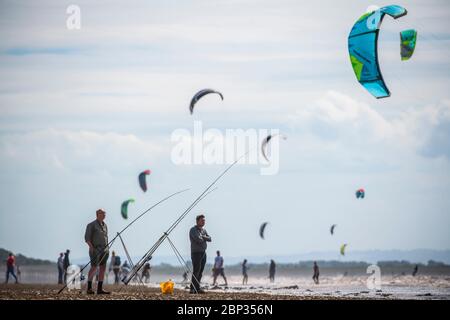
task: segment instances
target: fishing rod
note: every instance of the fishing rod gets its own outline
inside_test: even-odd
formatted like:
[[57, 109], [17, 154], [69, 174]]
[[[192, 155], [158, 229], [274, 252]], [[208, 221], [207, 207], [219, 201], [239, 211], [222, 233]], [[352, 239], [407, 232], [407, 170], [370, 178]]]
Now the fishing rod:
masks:
[[[124, 281], [128, 278], [123, 276], [122, 281], [122, 282], [126, 284], [121, 286], [117, 292], [118, 293], [137, 275], [139, 271], [152, 257], [153, 250], [163, 243], [164, 240], [162, 236], [158, 240], [147, 253], [145, 253], [143, 257], [139, 260], [137, 264], [135, 264], [131, 271], [128, 274], [130, 278], [128, 279], [126, 283]], [[202, 200], [208, 196], [209, 194], [217, 189], [217, 187], [211, 190], [210, 190], [199, 199], [196, 203], [191, 209]]]
[[176, 227], [196, 205], [209, 193], [211, 188], [235, 165], [243, 158], [248, 155], [249, 151], [248, 151], [236, 160], [230, 165], [211, 183], [207, 187], [193, 202], [167, 230], [157, 241], [151, 248], [136, 265], [135, 267], [126, 278], [122, 280], [126, 285], [128, 284], [138, 271], [142, 268], [143, 264], [150, 260], [153, 254]]
[[[99, 251], [96, 256], [91, 259], [90, 260], [87, 264], [82, 267], [81, 270], [73, 277], [76, 277], [92, 263], [96, 259], [101, 255], [99, 254], [103, 254], [101, 261], [106, 255], [105, 249], [110, 248], [114, 242], [119, 236], [139, 219], [154, 208], [160, 204], [181, 193], [188, 191], [190, 189], [185, 189], [178, 191], [162, 199], [143, 212], [143, 213], [138, 216], [126, 226], [110, 241], [108, 243], [103, 250]], [[66, 283], [58, 292], [57, 294], [60, 294], [66, 287], [67, 289], [68, 284]]]
[[[127, 285], [130, 282], [132, 278], [136, 275], [143, 266], [144, 264], [150, 260], [151, 260], [153, 254], [156, 250], [164, 241], [167, 237], [164, 233], [151, 248], [144, 255], [139, 261], [132, 269], [128, 275], [132, 274], [129, 278], [125, 277], [121, 280]], [[189, 211], [193, 209], [198, 203], [206, 197], [212, 192], [216, 190], [218, 188], [213, 188], [215, 189], [210, 190], [195, 202], [195, 204], [189, 207]]]

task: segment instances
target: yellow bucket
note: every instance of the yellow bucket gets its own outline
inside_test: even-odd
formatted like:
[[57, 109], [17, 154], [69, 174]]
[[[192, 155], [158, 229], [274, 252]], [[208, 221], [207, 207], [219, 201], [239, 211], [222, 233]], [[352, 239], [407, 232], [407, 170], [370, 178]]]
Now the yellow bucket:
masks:
[[173, 294], [174, 288], [174, 283], [170, 280], [166, 282], [161, 282], [160, 284], [161, 292], [164, 294]]

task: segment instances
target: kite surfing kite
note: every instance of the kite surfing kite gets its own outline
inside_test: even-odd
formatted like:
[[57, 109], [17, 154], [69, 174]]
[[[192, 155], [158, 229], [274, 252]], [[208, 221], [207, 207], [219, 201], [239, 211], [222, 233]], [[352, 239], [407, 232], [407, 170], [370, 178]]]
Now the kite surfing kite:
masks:
[[269, 162], [269, 160], [266, 153], [266, 148], [268, 144], [274, 137], [279, 136], [284, 140], [285, 140], [288, 138], [282, 135], [276, 134], [274, 135], [268, 135], [262, 142], [261, 147], [261, 151], [264, 158]]
[[331, 236], [332, 235], [334, 234], [334, 230], [337, 225], [335, 224], [333, 224], [330, 229]]
[[411, 30], [407, 30], [400, 32], [400, 37], [401, 45], [400, 43], [401, 53], [401, 57], [402, 61], [404, 61], [409, 60], [412, 56], [414, 52], [416, 44], [417, 38], [417, 31], [413, 29], [409, 29]]
[[213, 93], [217, 94], [221, 97], [222, 101], [224, 99], [222, 93], [218, 91], [211, 89], [203, 89], [196, 93], [191, 100], [189, 108], [190, 109], [190, 113], [193, 114], [193, 111], [196, 104], [201, 98], [208, 94], [212, 94]]
[[386, 85], [381, 72], [378, 57], [378, 40], [379, 32], [384, 16], [387, 14], [395, 19], [405, 16], [408, 12], [405, 8], [395, 5], [390, 5], [365, 14], [358, 19], [354, 25], [348, 37], [348, 47], [351, 63], [356, 77], [360, 84], [371, 94], [376, 98], [385, 98], [390, 96], [390, 92]]
[[359, 199], [364, 199], [365, 195], [365, 193], [364, 189], [358, 189], [356, 192], [356, 198]]
[[348, 244], [343, 244], [340, 248], [340, 254], [343, 256], [345, 256], [345, 252], [347, 245]]
[[150, 170], [146, 170], [139, 174], [138, 178], [139, 184], [141, 188], [145, 193], [147, 190], [146, 176], [149, 175], [150, 175], [151, 171]]
[[127, 199], [129, 200], [124, 201], [121, 206], [121, 214], [124, 219], [128, 219], [128, 207], [129, 203], [132, 203], [136, 200], [132, 199]]
[[269, 222], [265, 222], [260, 226], [259, 233], [260, 237], [263, 239], [264, 239], [264, 232], [266, 227], [268, 223]]

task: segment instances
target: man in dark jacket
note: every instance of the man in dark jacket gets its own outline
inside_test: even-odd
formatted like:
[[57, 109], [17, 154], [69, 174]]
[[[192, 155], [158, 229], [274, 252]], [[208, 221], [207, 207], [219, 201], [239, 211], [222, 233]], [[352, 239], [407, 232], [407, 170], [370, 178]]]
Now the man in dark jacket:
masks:
[[92, 282], [97, 270], [97, 267], [99, 267], [97, 294], [109, 294], [110, 292], [103, 290], [103, 282], [109, 255], [108, 240], [108, 231], [106, 223], [104, 221], [106, 213], [103, 209], [98, 209], [96, 212], [96, 220], [95, 220], [87, 225], [85, 235], [85, 240], [89, 247], [89, 252], [91, 267], [88, 276], [88, 283], [87, 294], [94, 294], [92, 287]]
[[269, 268], [269, 276], [270, 282], [274, 283], [273, 282], [275, 281], [276, 265], [274, 261], [275, 260], [271, 260]]
[[69, 255], [71, 250], [67, 249], [64, 255], [63, 263], [64, 275], [64, 284], [67, 284], [67, 270], [70, 265]]
[[63, 283], [64, 267], [64, 254], [62, 253], [60, 253], [60, 255], [58, 259], [57, 260], [58, 278], [58, 284], [62, 284]]
[[313, 281], [314, 279], [315, 284], [319, 284], [319, 274], [320, 276], [319, 266], [318, 266], [316, 261], [314, 261], [313, 272], [314, 272], [313, 277]]
[[189, 234], [191, 246], [191, 258], [193, 266], [193, 271], [190, 290], [190, 293], [204, 293], [200, 286], [202, 275], [206, 261], [206, 256], [207, 242], [211, 242], [211, 238], [208, 234], [204, 228], [205, 222], [205, 215], [198, 215], [196, 218], [196, 225], [191, 228]]

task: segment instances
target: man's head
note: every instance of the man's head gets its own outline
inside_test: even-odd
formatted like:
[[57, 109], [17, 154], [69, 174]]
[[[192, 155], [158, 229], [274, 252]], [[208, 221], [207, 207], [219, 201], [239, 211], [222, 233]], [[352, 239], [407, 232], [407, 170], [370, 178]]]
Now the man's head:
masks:
[[220, 257], [220, 251], [218, 250], [216, 252], [218, 257], [219, 255]]
[[60, 256], [60, 257], [64, 257], [62, 256], [64, 255], [61, 251]]
[[10, 257], [14, 255], [10, 252], [8, 255]]
[[105, 210], [100, 208], [100, 209], [97, 210], [96, 213], [97, 220], [101, 222], [105, 219], [106, 214]]
[[205, 216], [203, 214], [196, 216], [196, 225], [201, 228], [202, 227], [205, 225]]

